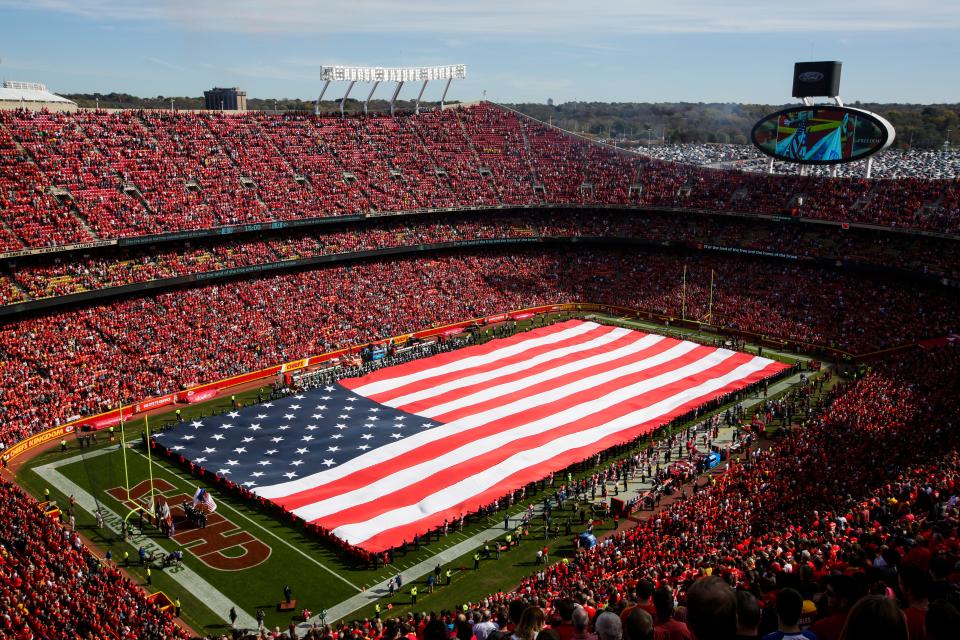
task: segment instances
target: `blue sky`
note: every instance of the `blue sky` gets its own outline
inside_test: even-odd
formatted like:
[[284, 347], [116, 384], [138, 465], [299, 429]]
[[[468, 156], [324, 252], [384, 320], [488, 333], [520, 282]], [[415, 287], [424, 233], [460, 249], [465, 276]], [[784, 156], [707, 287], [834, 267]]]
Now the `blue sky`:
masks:
[[[790, 76], [794, 60], [839, 60], [844, 63], [841, 93], [847, 101], [960, 102], [960, 0], [812, 0], [778, 3], [760, 0], [574, 0], [408, 0], [342, 0], [338, 2], [297, 0], [0, 0], [0, 78], [43, 82], [59, 93], [120, 91], [141, 95], [196, 95], [213, 86], [240, 86], [252, 97], [315, 97], [319, 90], [318, 69], [323, 64], [402, 66], [467, 63], [468, 79], [454, 84], [449, 97], [467, 101], [485, 96], [499, 102], [588, 100], [621, 101], [790, 102]], [[438, 99], [441, 85], [428, 87], [426, 98]], [[340, 97], [344, 87], [333, 87], [327, 97]], [[401, 96], [415, 98], [416, 88], [408, 87]], [[389, 97], [389, 89], [380, 88], [378, 97]]]

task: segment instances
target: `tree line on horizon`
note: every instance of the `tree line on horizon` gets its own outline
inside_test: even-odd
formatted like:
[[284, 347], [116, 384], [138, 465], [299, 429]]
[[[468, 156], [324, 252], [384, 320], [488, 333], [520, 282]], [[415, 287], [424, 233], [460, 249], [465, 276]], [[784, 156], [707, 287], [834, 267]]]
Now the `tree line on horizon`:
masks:
[[[525, 103], [504, 105], [531, 116], [565, 129], [593, 137], [635, 144], [664, 142], [673, 143], [721, 143], [748, 144], [750, 131], [755, 123], [769, 113], [792, 105], [669, 102], [659, 103], [605, 102], [568, 102], [554, 105], [549, 103]], [[890, 120], [897, 132], [895, 148], [942, 149], [949, 138], [952, 149], [960, 140], [960, 104], [854, 103], [848, 105], [874, 112]], [[90, 94], [62, 94], [85, 108], [134, 109], [169, 109], [172, 101], [175, 109], [198, 110], [205, 108], [203, 97], [139, 97], [124, 93]], [[314, 101], [287, 98], [248, 98], [248, 109], [268, 111], [314, 111]], [[321, 105], [321, 113], [339, 113], [339, 100], [325, 100]], [[349, 99], [344, 108], [349, 113], [363, 112], [362, 101]], [[372, 100], [370, 111], [383, 112], [390, 108], [387, 100]], [[414, 109], [414, 101], [398, 100], [395, 108], [408, 112]], [[438, 102], [423, 101], [420, 109], [438, 106]]]

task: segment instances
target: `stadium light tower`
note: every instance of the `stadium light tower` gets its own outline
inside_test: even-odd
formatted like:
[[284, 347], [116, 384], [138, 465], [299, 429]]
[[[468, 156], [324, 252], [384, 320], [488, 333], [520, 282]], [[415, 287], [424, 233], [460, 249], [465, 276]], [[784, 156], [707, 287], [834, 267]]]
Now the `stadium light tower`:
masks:
[[369, 103], [379, 85], [383, 82], [397, 83], [390, 101], [390, 114], [394, 114], [396, 100], [404, 84], [410, 82], [422, 82], [416, 101], [415, 113], [419, 113], [419, 105], [428, 83], [433, 80], [446, 80], [446, 84], [441, 100], [441, 109], [453, 79], [466, 79], [466, 65], [458, 64], [429, 67], [410, 67], [398, 68], [374, 67], [322, 66], [319, 78], [325, 82], [315, 106], [315, 113], [319, 114], [321, 102], [331, 82], [349, 82], [348, 87], [340, 102], [340, 113], [344, 113], [345, 103], [357, 82], [373, 83], [364, 104], [364, 114], [368, 111]]

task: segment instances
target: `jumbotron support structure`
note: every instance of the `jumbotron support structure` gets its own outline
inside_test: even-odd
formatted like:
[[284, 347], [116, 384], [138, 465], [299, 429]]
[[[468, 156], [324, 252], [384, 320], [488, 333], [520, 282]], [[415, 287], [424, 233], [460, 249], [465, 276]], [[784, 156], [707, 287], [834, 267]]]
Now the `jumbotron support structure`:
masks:
[[369, 103], [380, 83], [387, 82], [396, 83], [396, 87], [390, 100], [390, 114], [394, 114], [396, 101], [400, 91], [405, 83], [420, 82], [422, 83], [416, 102], [415, 112], [419, 114], [419, 105], [428, 83], [435, 80], [445, 80], [446, 84], [441, 100], [442, 107], [453, 79], [466, 79], [466, 64], [440, 66], [395, 68], [375, 67], [321, 66], [320, 79], [325, 82], [315, 106], [315, 113], [319, 113], [320, 104], [331, 82], [349, 82], [348, 87], [340, 102], [340, 113], [344, 113], [345, 103], [354, 87], [358, 82], [373, 84], [364, 103], [364, 113], [368, 112]]

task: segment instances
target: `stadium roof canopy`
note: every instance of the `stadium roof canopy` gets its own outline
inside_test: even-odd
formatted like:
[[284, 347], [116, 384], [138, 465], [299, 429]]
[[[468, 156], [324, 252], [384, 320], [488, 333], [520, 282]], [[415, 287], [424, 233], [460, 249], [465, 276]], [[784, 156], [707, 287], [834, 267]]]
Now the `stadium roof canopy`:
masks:
[[76, 103], [68, 99], [50, 92], [45, 85], [38, 83], [33, 83], [9, 81], [5, 81], [0, 89], [0, 102], [11, 103], [33, 103], [29, 106], [35, 106], [36, 103], [57, 104], [65, 107], [71, 105], [75, 107]]

